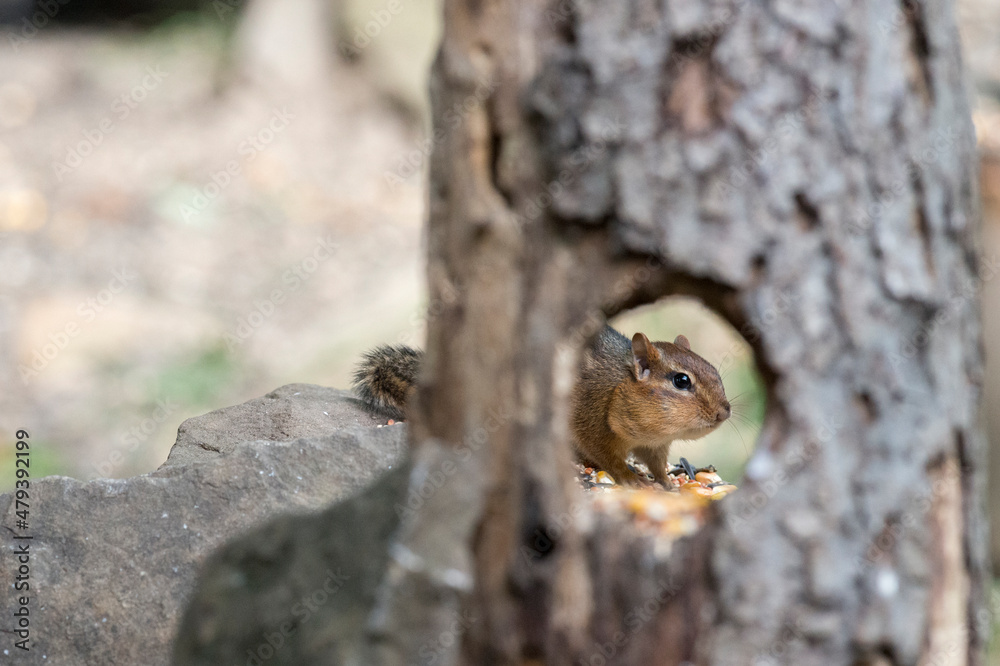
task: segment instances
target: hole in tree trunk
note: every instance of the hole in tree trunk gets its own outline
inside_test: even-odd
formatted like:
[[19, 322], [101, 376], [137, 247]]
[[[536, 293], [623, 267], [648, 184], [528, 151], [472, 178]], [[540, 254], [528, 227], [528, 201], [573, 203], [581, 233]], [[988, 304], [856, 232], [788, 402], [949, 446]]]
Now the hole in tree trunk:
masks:
[[752, 347], [728, 322], [695, 299], [686, 297], [671, 297], [621, 313], [608, 323], [629, 338], [636, 332], [643, 332], [651, 341], [672, 341], [679, 335], [684, 335], [690, 342], [691, 349], [718, 369], [733, 414], [720, 426], [706, 436], [693, 441], [675, 441], [670, 448], [670, 462], [675, 465], [681, 456], [697, 467], [714, 465], [723, 479], [735, 483], [741, 478], [745, 463], [753, 452], [765, 413], [765, 387], [756, 366]]

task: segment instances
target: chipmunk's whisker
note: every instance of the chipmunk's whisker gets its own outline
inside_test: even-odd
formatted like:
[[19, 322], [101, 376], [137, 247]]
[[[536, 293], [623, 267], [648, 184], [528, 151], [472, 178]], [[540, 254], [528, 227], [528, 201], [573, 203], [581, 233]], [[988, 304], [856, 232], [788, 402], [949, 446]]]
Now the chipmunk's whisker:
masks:
[[760, 425], [743, 414], [734, 414], [731, 417], [731, 422], [735, 422], [745, 426], [755, 433], [759, 432], [760, 428]]
[[744, 449], [746, 455], [749, 459], [750, 454], [745, 441], [744, 437], [740, 431], [732, 421], [729, 421], [729, 425], [733, 427], [734, 430], [740, 439]]

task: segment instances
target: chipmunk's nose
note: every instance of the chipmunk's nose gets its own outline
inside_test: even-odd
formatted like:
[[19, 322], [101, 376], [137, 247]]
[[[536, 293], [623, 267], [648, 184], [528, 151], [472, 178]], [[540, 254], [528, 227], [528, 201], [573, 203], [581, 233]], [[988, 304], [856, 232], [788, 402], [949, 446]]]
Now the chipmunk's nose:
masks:
[[717, 414], [717, 421], [721, 422], [727, 419], [731, 414], [731, 407], [729, 401], [724, 401], [722, 405], [719, 408]]

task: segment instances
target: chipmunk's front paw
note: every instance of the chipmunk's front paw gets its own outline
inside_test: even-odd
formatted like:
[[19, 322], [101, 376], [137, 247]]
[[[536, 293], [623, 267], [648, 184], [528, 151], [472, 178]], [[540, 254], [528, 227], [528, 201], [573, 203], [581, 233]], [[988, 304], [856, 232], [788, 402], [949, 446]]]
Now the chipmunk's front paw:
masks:
[[646, 488], [660, 488], [662, 486], [649, 476], [645, 474], [640, 473], [628, 468], [619, 472], [619, 476], [614, 477], [617, 483], [623, 487], [635, 489]]

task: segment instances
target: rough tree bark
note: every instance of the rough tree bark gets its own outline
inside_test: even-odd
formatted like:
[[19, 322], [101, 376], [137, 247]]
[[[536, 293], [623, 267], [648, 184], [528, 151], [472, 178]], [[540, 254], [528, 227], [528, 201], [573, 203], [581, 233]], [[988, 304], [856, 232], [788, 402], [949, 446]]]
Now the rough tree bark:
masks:
[[[653, 663], [980, 664], [985, 625], [984, 439], [975, 425], [982, 368], [976, 274], [992, 270], [978, 262], [974, 147], [952, 7], [948, 0], [862, 2], [707, 0], [592, 2], [452, 0], [446, 4], [445, 38], [434, 71], [435, 150], [432, 161], [429, 232], [431, 311], [427, 361], [413, 426], [417, 447], [412, 487], [446, 478], [404, 523], [371, 628], [380, 663], [403, 663], [432, 640], [441, 663], [490, 664]], [[741, 491], [724, 502], [708, 528], [664, 554], [620, 525], [590, 524], [568, 477], [567, 398], [581, 347], [603, 316], [671, 294], [695, 294], [729, 320], [752, 344], [769, 393], [766, 422]]]

